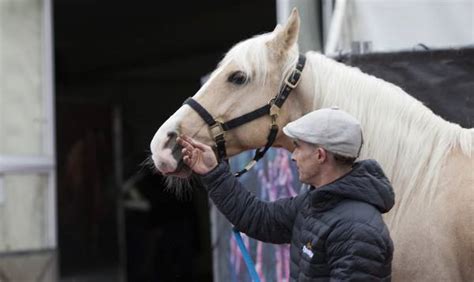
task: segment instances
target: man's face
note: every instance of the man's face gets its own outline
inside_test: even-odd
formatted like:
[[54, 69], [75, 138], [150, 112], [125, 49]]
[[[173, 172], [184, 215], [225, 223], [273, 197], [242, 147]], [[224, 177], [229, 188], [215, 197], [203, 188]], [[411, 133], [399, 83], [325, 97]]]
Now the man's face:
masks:
[[308, 184], [312, 184], [319, 173], [320, 169], [320, 165], [318, 161], [318, 147], [315, 145], [307, 143], [303, 141], [297, 140], [293, 141], [295, 148], [292, 154], [292, 158], [296, 163], [298, 169], [299, 175], [299, 180], [303, 183]]

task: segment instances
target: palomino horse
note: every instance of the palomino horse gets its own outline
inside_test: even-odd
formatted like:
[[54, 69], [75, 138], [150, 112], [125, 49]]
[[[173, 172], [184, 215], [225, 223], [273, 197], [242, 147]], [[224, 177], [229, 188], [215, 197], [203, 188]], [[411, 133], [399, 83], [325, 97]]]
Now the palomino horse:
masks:
[[[393, 265], [393, 281], [474, 281], [474, 184], [472, 151], [474, 131], [444, 120], [395, 85], [366, 74], [355, 68], [343, 65], [315, 52], [308, 52], [306, 63], [299, 83], [283, 105], [275, 121], [280, 129], [286, 124], [315, 109], [336, 105], [360, 119], [364, 132], [365, 142], [360, 158], [373, 158], [379, 161], [394, 186], [397, 204], [385, 218], [395, 245]], [[298, 59], [297, 39], [299, 30], [299, 13], [294, 9], [285, 26], [278, 26], [273, 32], [257, 36], [237, 44], [226, 55], [209, 79], [192, 98], [217, 120], [228, 121], [269, 103], [279, 91], [286, 78], [294, 69]], [[190, 169], [182, 164], [180, 150], [175, 141], [178, 134], [185, 134], [209, 145], [214, 145], [210, 129], [196, 110], [185, 104], [160, 127], [151, 143], [152, 158], [157, 169], [165, 175], [173, 175], [184, 178], [190, 176]], [[272, 118], [265, 115], [225, 132], [225, 151], [229, 157], [244, 151], [265, 146]], [[293, 150], [292, 142], [279, 130], [273, 146]]]

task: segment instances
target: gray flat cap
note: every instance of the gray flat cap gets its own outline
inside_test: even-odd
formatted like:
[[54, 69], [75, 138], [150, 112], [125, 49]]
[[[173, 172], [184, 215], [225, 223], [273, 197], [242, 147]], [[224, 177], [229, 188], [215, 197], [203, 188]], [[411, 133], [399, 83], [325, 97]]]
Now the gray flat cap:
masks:
[[307, 114], [296, 120], [287, 124], [282, 131], [289, 137], [310, 143], [320, 145], [329, 151], [347, 157], [358, 158], [363, 141], [361, 126], [359, 121], [351, 115], [335, 107], [316, 110]]

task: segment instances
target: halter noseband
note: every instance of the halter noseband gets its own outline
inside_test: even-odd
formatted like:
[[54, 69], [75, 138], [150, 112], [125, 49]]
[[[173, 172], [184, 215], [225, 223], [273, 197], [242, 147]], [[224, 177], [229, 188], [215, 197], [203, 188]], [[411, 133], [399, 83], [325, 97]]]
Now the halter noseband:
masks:
[[215, 148], [217, 156], [219, 160], [226, 160], [227, 158], [224, 133], [237, 127], [268, 114], [271, 118], [271, 125], [270, 130], [265, 147], [256, 149], [254, 157], [243, 169], [235, 174], [238, 177], [249, 170], [260, 160], [275, 141], [279, 128], [276, 122], [281, 107], [288, 97], [291, 92], [298, 84], [307, 58], [302, 54], [300, 54], [295, 68], [285, 80], [278, 94], [267, 104], [255, 110], [225, 122], [216, 119], [201, 105], [197, 101], [190, 97], [183, 103], [188, 105], [196, 111], [209, 127], [210, 133], [216, 144]]

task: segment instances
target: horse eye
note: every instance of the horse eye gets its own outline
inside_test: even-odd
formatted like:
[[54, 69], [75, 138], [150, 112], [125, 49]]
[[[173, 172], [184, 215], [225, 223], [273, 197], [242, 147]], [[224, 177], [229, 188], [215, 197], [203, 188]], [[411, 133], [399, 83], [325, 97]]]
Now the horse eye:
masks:
[[228, 78], [228, 82], [238, 85], [241, 85], [247, 82], [247, 77], [245, 73], [241, 71], [235, 71], [237, 72], [233, 72]]

